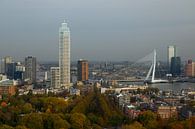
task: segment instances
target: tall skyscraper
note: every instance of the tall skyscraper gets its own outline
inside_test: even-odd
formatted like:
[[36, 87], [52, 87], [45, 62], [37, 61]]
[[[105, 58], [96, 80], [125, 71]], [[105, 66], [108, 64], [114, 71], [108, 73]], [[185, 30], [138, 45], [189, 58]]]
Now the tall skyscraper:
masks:
[[15, 79], [14, 75], [15, 75], [17, 63], [13, 62], [12, 63], [8, 63], [6, 66], [7, 69], [6, 74], [9, 80], [10, 79]]
[[86, 60], [79, 60], [77, 65], [78, 75], [78, 81], [84, 81], [88, 80], [88, 73], [89, 75], [88, 70], [88, 61]]
[[59, 59], [60, 75], [60, 83], [61, 87], [66, 87], [67, 89], [70, 85], [70, 30], [66, 22], [62, 23], [59, 29]]
[[36, 62], [36, 58], [31, 56], [29, 56], [25, 58], [25, 80], [29, 80], [27, 81], [34, 84], [36, 83], [36, 67], [37, 63]]
[[188, 61], [185, 66], [185, 76], [188, 77], [195, 77], [195, 62], [191, 61], [193, 60], [188, 60]]
[[174, 45], [170, 45], [172, 46], [168, 46], [167, 53], [167, 61], [169, 69], [170, 71], [171, 63], [171, 59], [172, 57], [176, 57], [177, 56], [176, 53], [176, 46]]
[[4, 57], [1, 61], [1, 73], [3, 74], [7, 74], [7, 69], [8, 71], [7, 66], [7, 65], [13, 62], [13, 58], [11, 56], [8, 56]]
[[172, 57], [171, 60], [171, 65], [170, 72], [174, 77], [182, 75], [181, 74], [181, 58], [179, 57]]

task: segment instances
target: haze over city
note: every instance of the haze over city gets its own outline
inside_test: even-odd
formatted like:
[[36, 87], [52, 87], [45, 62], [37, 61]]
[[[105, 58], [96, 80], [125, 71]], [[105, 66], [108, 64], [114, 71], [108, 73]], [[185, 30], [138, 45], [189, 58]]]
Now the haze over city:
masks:
[[59, 26], [65, 19], [70, 28], [71, 34], [71, 60], [77, 60], [81, 58], [85, 58], [89, 60], [112, 60], [116, 61], [121, 60], [126, 60], [135, 61], [150, 53], [155, 47], [157, 50], [159, 60], [166, 60], [166, 52], [167, 46], [172, 44], [177, 46], [178, 50], [178, 55], [182, 57], [182, 59], [186, 60], [190, 58], [194, 59], [195, 39], [195, 8], [194, 10], [195, 1], [191, 0], [186, 1], [180, 0], [163, 1], [161, 0], [122, 0], [118, 1], [108, 0], [70, 0], [60, 0], [56, 1], [50, 0], [19, 0], [15, 1], [5, 0], [0, 0], [0, 14], [1, 18], [0, 27], [0, 53], [1, 57], [8, 55], [12, 56], [19, 61], [27, 55], [32, 55], [37, 57], [41, 61], [58, 61], [58, 36]]

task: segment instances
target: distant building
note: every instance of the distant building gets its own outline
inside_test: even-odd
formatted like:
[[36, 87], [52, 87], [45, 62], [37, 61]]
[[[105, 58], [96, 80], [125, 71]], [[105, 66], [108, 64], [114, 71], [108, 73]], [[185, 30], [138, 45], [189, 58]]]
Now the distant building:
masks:
[[60, 82], [60, 71], [59, 73], [60, 69], [59, 67], [52, 67], [50, 68], [51, 76], [51, 87], [56, 88], [60, 88], [61, 87]]
[[12, 80], [12, 79], [16, 80], [20, 79], [18, 80], [23, 80], [24, 79], [23, 76], [25, 69], [25, 67], [19, 62], [15, 63], [17, 62], [13, 62], [11, 63], [7, 63], [6, 66], [6, 71], [5, 75], [7, 75], [7, 78]]
[[63, 88], [64, 87], [68, 88], [70, 85], [70, 31], [68, 26], [66, 22], [62, 23], [60, 28], [59, 29], [59, 60], [60, 76], [60, 84]]
[[45, 74], [44, 79], [45, 81], [48, 80], [48, 71], [46, 71]]
[[174, 76], [180, 76], [181, 74], [181, 58], [179, 57], [173, 57], [171, 58], [171, 62], [170, 73]]
[[11, 56], [8, 56], [4, 57], [1, 61], [1, 72], [2, 74], [6, 74], [7, 72], [7, 65], [13, 62], [13, 58]]
[[0, 74], [0, 81], [8, 79], [7, 78], [7, 76], [2, 74]]
[[78, 75], [78, 81], [87, 81], [88, 79], [88, 73], [89, 75], [88, 68], [88, 61], [86, 60], [79, 60], [77, 65]]
[[34, 84], [36, 83], [36, 69], [37, 63], [36, 62], [36, 58], [31, 56], [29, 56], [25, 58], [25, 80], [29, 80], [27, 81]]
[[80, 96], [80, 90], [78, 89], [76, 89], [72, 87], [69, 89], [70, 95], [76, 95]]
[[187, 64], [185, 66], [185, 76], [188, 77], [195, 77], [195, 62], [191, 61], [193, 60], [188, 60]]
[[7, 95], [10, 96], [15, 95], [16, 91], [16, 88], [17, 82], [16, 82], [12, 80], [7, 79], [5, 80], [1, 80], [0, 83], [0, 94], [1, 98], [3, 95]]
[[13, 62], [12, 63], [8, 63], [6, 66], [7, 69], [6, 74], [9, 80], [10, 79], [14, 79], [14, 75], [16, 71], [16, 67], [17, 63]]
[[17, 80], [18, 80], [18, 79], [23, 81], [24, 80], [25, 66], [23, 65], [19, 62], [17, 62], [17, 63], [14, 75], [14, 79]]
[[170, 45], [169, 47], [168, 45], [167, 52], [167, 61], [169, 69], [170, 71], [171, 63], [171, 59], [172, 57], [176, 57], [176, 46], [174, 45]]
[[159, 108], [158, 106], [157, 114], [163, 119], [167, 119], [173, 117], [177, 117], [178, 115], [177, 108], [174, 106], [160, 106]]

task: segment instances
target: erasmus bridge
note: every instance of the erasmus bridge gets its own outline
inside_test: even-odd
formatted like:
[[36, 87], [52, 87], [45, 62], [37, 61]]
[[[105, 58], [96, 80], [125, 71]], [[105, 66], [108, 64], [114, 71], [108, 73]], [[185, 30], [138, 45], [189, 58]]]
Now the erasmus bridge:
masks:
[[152, 65], [151, 66], [145, 79], [144, 82], [149, 83], [166, 83], [170, 82], [167, 80], [159, 79], [155, 79], [156, 66], [157, 62], [156, 59], [157, 61], [156, 57], [157, 53], [156, 55], [156, 50], [154, 50], [153, 55]]
[[[128, 69], [130, 69], [134, 66], [139, 67], [138, 63], [139, 64], [143, 64], [145, 65], [149, 62], [151, 64], [149, 69], [146, 71], [148, 71], [146, 77], [145, 77], [141, 79], [136, 80], [139, 81], [143, 81], [145, 83], [168, 83], [169, 81], [165, 79], [157, 78], [156, 79], [156, 75], [155, 77], [156, 73], [157, 69], [156, 71], [158, 65], [157, 62], [157, 54], [155, 49], [154, 48], [153, 52], [152, 52], [144, 57], [140, 59], [134, 63], [127, 67], [120, 70], [121, 71], [128, 71]], [[123, 81], [130, 81], [128, 80], [120, 80]]]

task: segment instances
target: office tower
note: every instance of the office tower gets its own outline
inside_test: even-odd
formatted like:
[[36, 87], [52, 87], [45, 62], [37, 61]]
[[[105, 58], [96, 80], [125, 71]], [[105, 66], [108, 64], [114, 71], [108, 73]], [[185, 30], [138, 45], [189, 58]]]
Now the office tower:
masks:
[[62, 23], [60, 28], [59, 29], [59, 59], [60, 75], [60, 84], [63, 88], [64, 87], [68, 88], [70, 84], [70, 31], [68, 26], [66, 22]]
[[25, 80], [29, 82], [30, 83], [31, 83], [35, 84], [36, 82], [36, 64], [37, 66], [36, 62], [36, 58], [31, 56], [29, 56], [25, 58]]
[[75, 67], [71, 67], [71, 71], [70, 69], [71, 73], [71, 83], [75, 84], [76, 82], [77, 84], [77, 66]]
[[78, 75], [78, 81], [84, 81], [88, 80], [88, 73], [89, 75], [88, 70], [88, 61], [86, 60], [79, 60], [77, 65]]
[[59, 73], [60, 69], [59, 67], [52, 67], [50, 68], [51, 76], [51, 87], [56, 88], [60, 88], [61, 87], [60, 82], [60, 71]]
[[45, 81], [48, 80], [48, 71], [46, 71], [45, 74], [44, 79]]
[[14, 75], [14, 79], [17, 80], [18, 80], [18, 79], [23, 81], [24, 79], [25, 66], [23, 65], [19, 62], [17, 62], [17, 63]]
[[4, 57], [1, 61], [1, 73], [3, 74], [7, 74], [7, 64], [14, 62], [13, 61], [12, 57], [11, 56], [8, 56]]
[[188, 77], [195, 77], [195, 62], [191, 61], [193, 60], [188, 60], [187, 64], [185, 66], [185, 76]]
[[171, 63], [171, 59], [172, 57], [176, 57], [176, 46], [172, 45], [174, 46], [168, 46], [167, 53], [167, 61], [169, 69], [170, 71]]
[[12, 79], [11, 80], [15, 78], [14, 76], [16, 71], [16, 67], [17, 63], [14, 62], [6, 64], [7, 71], [6, 74], [8, 79]]
[[171, 66], [170, 73], [174, 76], [180, 76], [181, 74], [181, 58], [179, 57], [172, 57], [171, 60]]

